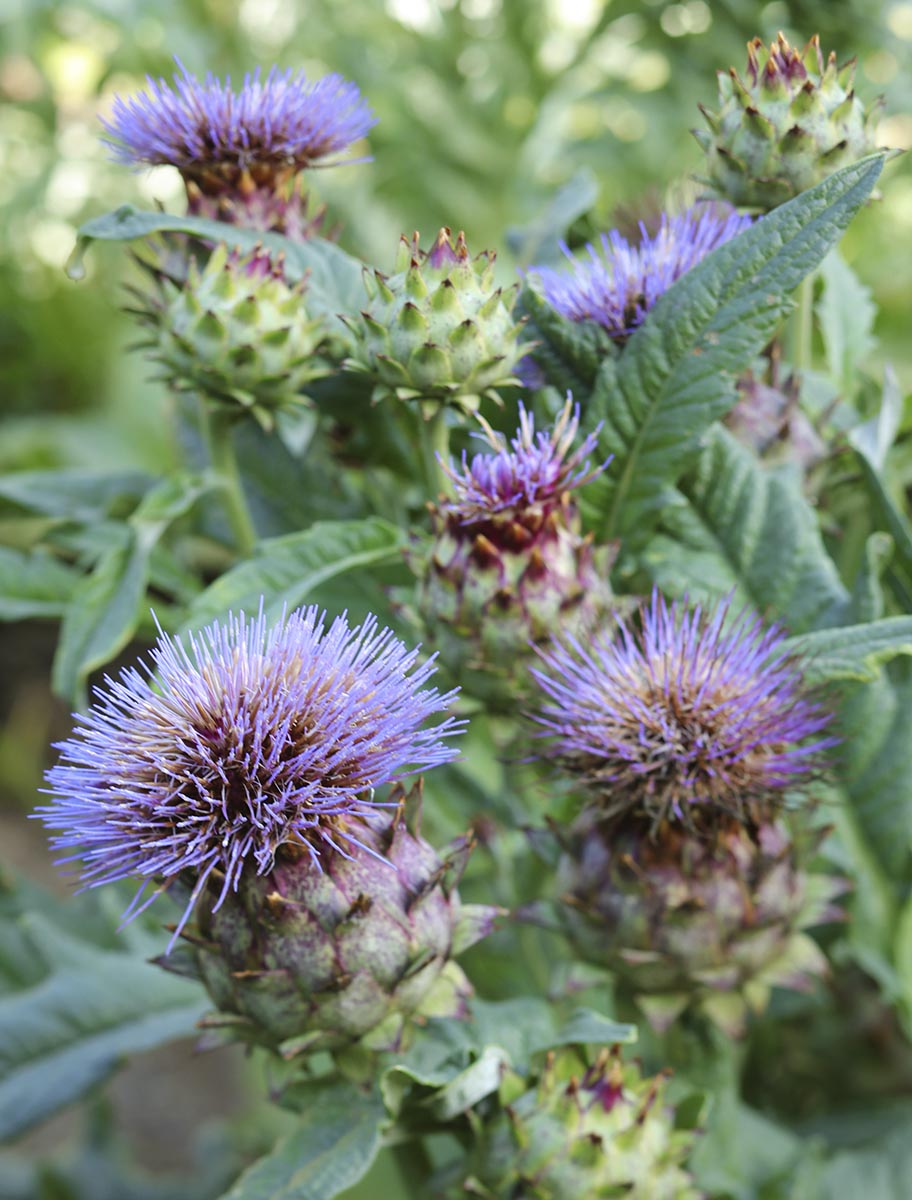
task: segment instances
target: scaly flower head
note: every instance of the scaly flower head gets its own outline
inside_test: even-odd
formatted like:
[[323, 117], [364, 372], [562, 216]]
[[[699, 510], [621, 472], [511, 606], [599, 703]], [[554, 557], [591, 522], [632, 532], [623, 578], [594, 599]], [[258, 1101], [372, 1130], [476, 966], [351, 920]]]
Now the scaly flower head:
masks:
[[804, 689], [800, 667], [784, 648], [785, 634], [779, 627], [766, 628], [747, 613], [732, 617], [730, 598], [712, 608], [671, 603], [657, 593], [641, 611], [638, 630], [619, 617], [613, 629], [582, 644], [571, 637], [541, 654], [544, 666], [532, 671], [549, 698], [537, 718], [552, 741], [547, 752], [589, 789], [605, 819], [633, 813], [657, 826], [667, 821], [693, 826], [735, 817], [744, 820], [760, 817], [784, 798], [787, 789], [806, 780], [836, 740], [823, 733], [831, 718]]
[[667, 1073], [644, 1077], [636, 1061], [624, 1058], [618, 1046], [600, 1048], [593, 1056], [579, 1045], [552, 1051], [525, 1076], [505, 1070], [496, 1107], [489, 1100], [480, 1106], [472, 1127], [477, 1137], [464, 1170], [447, 1196], [475, 1196], [487, 1200], [514, 1197], [520, 1200], [608, 1199], [624, 1196], [631, 1200], [697, 1200], [698, 1194], [684, 1164], [696, 1140], [691, 1120], [674, 1110], [667, 1097]]
[[709, 253], [747, 228], [750, 218], [739, 215], [725, 206], [701, 204], [675, 216], [662, 215], [657, 233], [653, 236], [640, 223], [641, 241], [633, 246], [617, 229], [601, 235], [599, 248], [587, 245], [588, 259], [576, 259], [565, 245], [561, 247], [572, 265], [571, 273], [546, 267], [529, 268], [540, 278], [546, 300], [559, 312], [574, 322], [591, 321], [597, 323], [617, 342], [624, 342], [643, 321], [662, 294]]
[[827, 830], [813, 827], [805, 810], [748, 826], [730, 817], [718, 823], [708, 837], [668, 823], [653, 834], [644, 820], [604, 821], [593, 805], [568, 827], [553, 825], [553, 834], [563, 849], [555, 874], [556, 918], [580, 958], [613, 973], [617, 993], [633, 1000], [657, 1029], [665, 1029], [687, 1008], [701, 1013], [732, 1035], [742, 1034], [749, 1011], [764, 1011], [774, 987], [808, 992], [828, 970], [827, 959], [807, 930], [843, 917], [834, 901], [845, 889], [844, 881], [808, 870]]
[[429, 557], [416, 567], [420, 576], [419, 605], [431, 637], [440, 647], [443, 660], [469, 691], [514, 709], [520, 703], [531, 642], [543, 642], [558, 628], [580, 632], [591, 626], [609, 603], [607, 550], [594, 551], [590, 539], [582, 537], [573, 491], [598, 475], [607, 463], [591, 468], [589, 458], [597, 445], [597, 430], [585, 437], [574, 451], [579, 415], [569, 399], [551, 431], [536, 432], [533, 417], [520, 404], [520, 427], [512, 441], [488, 428], [489, 452], [462, 458], [461, 466], [443, 464], [455, 495], [432, 509], [436, 532]]
[[148, 294], [134, 288], [139, 306], [133, 310], [152, 333], [148, 345], [152, 357], [161, 364], [165, 378], [178, 390], [193, 390], [236, 415], [251, 414], [267, 429], [272, 429], [276, 409], [300, 402], [305, 386], [326, 371], [317, 354], [328, 338], [325, 322], [307, 311], [307, 276], [292, 285], [285, 281], [283, 255], [272, 255], [260, 245], [243, 255], [221, 244], [216, 247], [202, 268], [193, 257], [185, 265], [182, 278], [168, 278], [166, 257], [174, 245], [165, 241], [164, 251], [141, 263], [156, 282], [156, 291]]
[[706, 180], [718, 195], [737, 205], [767, 211], [820, 182], [837, 169], [858, 160], [876, 149], [875, 129], [881, 105], [879, 101], [866, 108], [854, 88], [855, 59], [838, 66], [834, 52], [825, 59], [816, 35], [801, 49], [791, 46], [782, 33], [767, 47], [759, 37], [749, 42], [747, 68], [742, 79], [734, 68], [718, 72], [718, 106], [715, 112], [700, 106], [709, 129], [693, 131], [706, 154]]
[[187, 182], [206, 194], [217, 195], [226, 189], [245, 192], [262, 186], [271, 187], [341, 151], [368, 132], [376, 119], [355, 85], [335, 73], [310, 82], [303, 72], [280, 71], [274, 66], [264, 80], [258, 70], [246, 76], [239, 92], [232, 89], [230, 77], [223, 82], [209, 73], [201, 84], [177, 59], [178, 70], [171, 86], [163, 79], [147, 78], [147, 90], [131, 99], [116, 98], [111, 119], [102, 122], [115, 159], [128, 164], [169, 164], [178, 167]]
[[460, 729], [451, 717], [430, 728], [424, 722], [454, 699], [425, 686], [434, 669], [369, 616], [355, 629], [340, 615], [326, 628], [322, 615], [313, 607], [297, 611], [270, 628], [265, 617], [230, 616], [184, 642], [162, 634], [143, 673], [133, 667], [101, 689], [47, 777], [53, 800], [39, 815], [56, 834], [52, 844], [82, 861], [84, 886], [96, 886], [131, 876], [189, 885], [191, 893], [181, 927], [207, 883], [215, 888], [215, 910], [237, 890], [243, 875], [266, 875], [283, 852], [307, 857], [318, 872], [323, 857], [362, 844], [359, 830], [384, 803], [375, 790], [455, 756], [444, 740]]
[[517, 286], [503, 289], [495, 281], [495, 252], [486, 250], [471, 258], [462, 231], [454, 241], [449, 228], [442, 228], [429, 252], [419, 249], [419, 234], [402, 238], [394, 276], [364, 270], [364, 282], [369, 302], [358, 318], [345, 318], [356, 340], [347, 367], [370, 376], [375, 383], [374, 400], [393, 398], [454, 405], [467, 411], [476, 411], [484, 394], [494, 395], [497, 387], [514, 385], [513, 369], [524, 353], [517, 338], [524, 322], [513, 317]]

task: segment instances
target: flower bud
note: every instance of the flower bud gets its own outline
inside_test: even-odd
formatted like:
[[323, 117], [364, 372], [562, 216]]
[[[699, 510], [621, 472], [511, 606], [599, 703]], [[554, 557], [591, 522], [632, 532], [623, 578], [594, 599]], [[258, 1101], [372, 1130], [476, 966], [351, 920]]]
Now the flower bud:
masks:
[[511, 315], [516, 295], [516, 285], [504, 290], [495, 283], [493, 250], [470, 258], [462, 232], [454, 244], [449, 229], [442, 229], [429, 253], [419, 249], [417, 232], [411, 240], [402, 237], [396, 274], [391, 277], [365, 271], [365, 284], [370, 302], [357, 319], [347, 320], [357, 342], [347, 366], [374, 378], [376, 400], [392, 395], [401, 399], [457, 405], [465, 410], [476, 410], [482, 397], [498, 387], [514, 384], [513, 369], [525, 352], [517, 340], [522, 324]]
[[767, 48], [759, 37], [748, 43], [748, 64], [743, 78], [733, 69], [719, 72], [718, 108], [714, 112], [700, 106], [709, 130], [693, 131], [706, 155], [706, 180], [720, 196], [737, 206], [768, 211], [820, 182], [837, 170], [876, 150], [875, 131], [880, 101], [866, 108], [853, 87], [855, 59], [838, 66], [834, 52], [825, 60], [816, 34], [801, 50], [791, 46], [782, 33]]

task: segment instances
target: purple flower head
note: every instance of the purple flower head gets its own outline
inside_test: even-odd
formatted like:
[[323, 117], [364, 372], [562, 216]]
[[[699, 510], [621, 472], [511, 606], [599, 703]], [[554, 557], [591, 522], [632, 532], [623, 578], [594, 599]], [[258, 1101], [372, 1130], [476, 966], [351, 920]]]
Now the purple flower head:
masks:
[[287, 177], [341, 151], [366, 134], [377, 120], [356, 86], [335, 73], [310, 82], [303, 72], [280, 71], [274, 66], [263, 81], [258, 70], [246, 76], [240, 92], [233, 91], [229, 77], [223, 83], [210, 73], [201, 84], [176, 58], [178, 69], [171, 86], [163, 79], [147, 78], [147, 90], [129, 99], [115, 98], [111, 120], [102, 120], [115, 160], [129, 164], [171, 164], [206, 194], [216, 194], [225, 186], [262, 186]]
[[[427, 729], [426, 719], [448, 707], [455, 695], [424, 687], [434, 670], [371, 616], [353, 629], [343, 614], [326, 629], [317, 607], [298, 610], [270, 629], [262, 613], [255, 619], [232, 615], [184, 642], [162, 634], [144, 671], [131, 668], [105, 686], [70, 738], [59, 745], [60, 761], [47, 773], [53, 802], [37, 814], [56, 832], [52, 844], [83, 863], [83, 886], [96, 886], [131, 876], [163, 881], [143, 907], [178, 876], [193, 889], [175, 939], [208, 881], [216, 890], [215, 912], [246, 871], [267, 875], [284, 846], [293, 855], [309, 854], [316, 870], [327, 853], [345, 854], [344, 842], [360, 845], [358, 831], [377, 809], [396, 803], [375, 798], [375, 789], [454, 758], [455, 751], [441, 740], [462, 731], [452, 716]], [[124, 918], [137, 914], [145, 883]]]
[[821, 734], [832, 718], [805, 692], [799, 667], [784, 648], [785, 634], [744, 612], [731, 617], [731, 596], [712, 609], [667, 602], [657, 591], [641, 610], [638, 630], [617, 616], [614, 624], [584, 646], [573, 639], [540, 653], [544, 665], [532, 672], [549, 698], [535, 718], [552, 740], [547, 754], [586, 785], [609, 820], [622, 815], [645, 817], [654, 825], [677, 820], [688, 826], [729, 816], [747, 821], [783, 799], [784, 791], [801, 782], [820, 766], [822, 753], [838, 740]]
[[494, 452], [474, 455], [470, 462], [464, 451], [459, 469], [452, 462], [442, 465], [453, 487], [456, 499], [443, 502], [440, 508], [464, 525], [472, 525], [503, 514], [521, 514], [530, 509], [548, 509], [559, 504], [563, 496], [597, 476], [611, 459], [592, 469], [587, 458], [596, 448], [600, 426], [584, 438], [576, 450], [570, 451], [579, 426], [579, 406], [573, 406], [569, 397], [552, 430], [535, 433], [534, 416], [519, 403], [520, 427], [509, 443], [504, 435], [487, 428], [485, 435]]
[[640, 222], [641, 239], [638, 245], [632, 245], [616, 229], [600, 236], [600, 249], [587, 245], [588, 260], [575, 259], [564, 244], [561, 248], [572, 264], [572, 274], [541, 266], [529, 268], [541, 278], [545, 297], [549, 304], [571, 321], [595, 321], [615, 340], [623, 342], [642, 322], [663, 293], [710, 252], [747, 228], [752, 221], [724, 205], [703, 203], [673, 217], [663, 212], [657, 233], [652, 237]]

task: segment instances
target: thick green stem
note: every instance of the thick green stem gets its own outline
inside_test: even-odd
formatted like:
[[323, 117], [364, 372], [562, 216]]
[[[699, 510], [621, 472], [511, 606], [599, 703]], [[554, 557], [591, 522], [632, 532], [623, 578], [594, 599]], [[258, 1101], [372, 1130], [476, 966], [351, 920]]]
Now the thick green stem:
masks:
[[429, 417], [419, 410], [419, 439], [426, 485], [429, 499], [435, 500], [440, 492], [446, 485], [446, 477], [439, 462], [447, 463], [449, 455], [449, 430], [445, 406], [437, 405]]
[[202, 398], [200, 402], [201, 426], [212, 469], [217, 479], [222, 496], [224, 510], [239, 554], [243, 557], [249, 557], [256, 544], [256, 532], [246, 501], [234, 451], [232, 438], [233, 420], [231, 416], [217, 411]]
[[812, 368], [813, 301], [814, 287], [814, 275], [812, 271], [800, 284], [797, 294], [797, 306], [790, 320], [788, 335], [789, 358], [793, 371], [801, 372]]

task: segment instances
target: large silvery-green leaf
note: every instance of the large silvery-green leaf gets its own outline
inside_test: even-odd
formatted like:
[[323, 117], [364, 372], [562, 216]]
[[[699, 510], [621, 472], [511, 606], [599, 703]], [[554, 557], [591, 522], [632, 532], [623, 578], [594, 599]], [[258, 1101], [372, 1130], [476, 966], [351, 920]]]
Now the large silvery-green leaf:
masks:
[[257, 613], [262, 599], [267, 616], [274, 621], [285, 610], [290, 611], [300, 606], [315, 588], [336, 576], [359, 567], [369, 567], [396, 560], [401, 548], [401, 535], [395, 527], [377, 517], [360, 521], [319, 521], [306, 531], [261, 541], [251, 559], [244, 561], [221, 576], [194, 601], [187, 620], [187, 627], [198, 628], [230, 611]]
[[820, 262], [872, 191], [882, 167], [884, 156], [876, 154], [839, 171], [820, 184], [768, 214], [736, 238], [715, 250], [667, 291], [625, 347], [618, 364], [616, 383], [595, 391], [593, 413], [603, 420], [599, 449], [616, 457], [601, 482], [605, 505], [604, 535], [641, 538], [668, 500], [669, 489], [694, 460], [706, 431], [734, 402], [736, 381], [793, 305], [789, 295]]
[[209, 1004], [199, 986], [162, 971], [145, 961], [162, 941], [133, 926], [116, 950], [96, 944], [64, 928], [52, 911], [23, 911], [9, 891], [3, 897], [3, 929], [0, 952], [0, 1139], [12, 1138], [77, 1099], [111, 1073], [125, 1057], [191, 1034]]
[[300, 1117], [297, 1127], [278, 1142], [273, 1151], [251, 1166], [223, 1196], [221, 1200], [330, 1200], [362, 1179], [370, 1167], [380, 1147], [380, 1128], [385, 1116], [382, 1102], [375, 1091], [366, 1096], [351, 1084], [339, 1083], [320, 1090]]
[[737, 604], [747, 605], [785, 625], [793, 634], [844, 622], [850, 597], [823, 545], [815, 514], [802, 495], [799, 479], [789, 472], [767, 470], [721, 426], [713, 429], [695, 471], [682, 484], [686, 497], [663, 516], [662, 533], [652, 541], [644, 559], [658, 587], [677, 595], [686, 591], [694, 598], [720, 595], [735, 589]]

